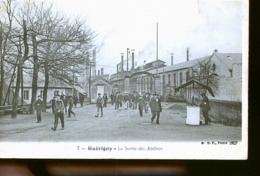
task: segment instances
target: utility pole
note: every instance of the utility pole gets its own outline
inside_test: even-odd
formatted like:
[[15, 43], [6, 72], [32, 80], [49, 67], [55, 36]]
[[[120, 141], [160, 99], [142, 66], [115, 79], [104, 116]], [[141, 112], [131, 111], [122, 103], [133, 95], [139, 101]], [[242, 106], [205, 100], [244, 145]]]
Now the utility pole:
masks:
[[91, 62], [89, 62], [90, 68], [89, 81], [89, 103], [91, 103]]
[[89, 63], [90, 61], [89, 56], [89, 52], [87, 52], [86, 55], [86, 93], [90, 92], [89, 91], [88, 89], [89, 85], [88, 86], [89, 79], [88, 81], [89, 76], [88, 78], [89, 72]]
[[156, 72], [156, 76], [158, 73], [158, 23], [157, 21], [156, 28], [156, 57], [157, 65]]

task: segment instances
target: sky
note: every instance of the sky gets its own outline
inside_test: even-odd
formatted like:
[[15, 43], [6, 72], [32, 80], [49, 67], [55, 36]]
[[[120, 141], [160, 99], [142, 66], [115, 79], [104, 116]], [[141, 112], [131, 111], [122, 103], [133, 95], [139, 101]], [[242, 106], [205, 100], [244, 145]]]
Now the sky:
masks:
[[189, 48], [190, 54], [190, 60], [211, 55], [216, 48], [220, 53], [242, 53], [242, 1], [238, 1], [208, 0], [204, 1], [196, 0], [47, 0], [53, 3], [56, 9], [71, 17], [80, 17], [86, 19], [87, 23], [98, 35], [95, 42], [99, 49], [97, 56], [97, 70], [104, 68], [104, 74], [111, 74], [116, 72], [116, 64], [120, 63], [121, 59], [121, 53], [124, 53], [124, 59], [126, 59], [126, 52], [128, 47], [135, 50], [135, 56], [136, 66], [151, 62], [156, 59], [156, 25], [158, 22], [158, 58], [166, 62], [166, 66], [171, 64], [171, 53], [174, 53], [174, 64], [186, 61], [186, 49]]

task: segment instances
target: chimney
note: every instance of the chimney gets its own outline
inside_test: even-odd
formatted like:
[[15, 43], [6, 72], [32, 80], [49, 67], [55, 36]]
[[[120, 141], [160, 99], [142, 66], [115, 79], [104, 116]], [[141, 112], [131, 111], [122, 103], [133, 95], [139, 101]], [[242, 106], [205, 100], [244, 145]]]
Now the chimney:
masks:
[[121, 53], [121, 71], [122, 73], [124, 69], [123, 68], [124, 55], [124, 53]]
[[127, 48], [127, 54], [126, 58], [127, 62], [127, 72], [128, 70], [128, 60], [129, 56], [128, 53], [129, 55], [129, 50], [131, 49]]
[[187, 48], [187, 63], [189, 60], [189, 48]]
[[118, 72], [118, 63], [117, 65], [117, 74]]
[[98, 76], [100, 76], [100, 70], [98, 70]]
[[104, 70], [105, 69], [101, 68], [101, 76], [105, 75], [104, 74]]
[[130, 50], [132, 51], [132, 70], [134, 70], [134, 49]]
[[216, 49], [215, 48], [214, 53], [218, 53], [218, 50]]
[[171, 65], [173, 65], [173, 61], [174, 53], [171, 53]]

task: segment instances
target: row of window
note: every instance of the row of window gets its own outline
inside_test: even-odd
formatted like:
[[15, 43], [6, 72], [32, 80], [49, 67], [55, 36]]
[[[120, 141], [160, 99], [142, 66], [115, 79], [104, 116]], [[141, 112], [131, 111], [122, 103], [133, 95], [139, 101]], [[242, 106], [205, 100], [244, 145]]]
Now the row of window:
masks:
[[[183, 74], [181, 71], [179, 74], [179, 85], [178, 86], [182, 85], [183, 83]], [[177, 87], [177, 77], [175, 72], [173, 75], [173, 86], [176, 87]], [[171, 85], [171, 76], [172, 75], [168, 74], [168, 85]], [[190, 78], [189, 73], [187, 70], [186, 75], [186, 81]], [[165, 82], [165, 78], [163, 75], [163, 82]]]
[[140, 92], [152, 92], [153, 86], [153, 79], [151, 78], [145, 78], [143, 79], [138, 79], [137, 82], [137, 91]]
[[[140, 90], [151, 90], [152, 88], [153, 81], [152, 78], [144, 78], [142, 79], [138, 79], [137, 82], [137, 89]], [[177, 85], [177, 76], [175, 72], [173, 75], [173, 86], [175, 87], [179, 86], [183, 84], [183, 74], [181, 71], [178, 76], [179, 76], [179, 85]], [[171, 85], [171, 76], [172, 75], [168, 74], [167, 84], [170, 85]], [[186, 81], [190, 78], [189, 73], [187, 70], [186, 75]], [[162, 81], [165, 85], [165, 75], [163, 75], [162, 80]]]
[[[23, 97], [24, 95], [23, 99], [25, 100], [29, 100], [29, 90], [24, 90], [23, 93]], [[59, 95], [59, 90], [55, 90], [57, 91], [54, 91], [54, 95]], [[41, 90], [40, 93], [41, 98], [43, 98], [43, 90]]]

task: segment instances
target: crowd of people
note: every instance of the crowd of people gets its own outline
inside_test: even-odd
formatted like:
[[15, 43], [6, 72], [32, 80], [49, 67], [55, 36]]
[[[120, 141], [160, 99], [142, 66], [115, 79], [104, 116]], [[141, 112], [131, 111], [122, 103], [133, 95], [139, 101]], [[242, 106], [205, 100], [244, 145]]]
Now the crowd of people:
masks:
[[[59, 118], [61, 122], [62, 131], [64, 128], [64, 114], [67, 114], [67, 117], [70, 118], [73, 113], [74, 117], [76, 116], [76, 113], [72, 110], [74, 105], [74, 107], [77, 107], [78, 102], [78, 100], [80, 104], [82, 108], [83, 107], [84, 97], [84, 95], [80, 94], [79, 99], [76, 95], [72, 96], [71, 96], [67, 94], [66, 96], [62, 93], [61, 95], [57, 94], [56, 94], [50, 102], [51, 103], [52, 111], [52, 112], [54, 116], [54, 127], [50, 129], [54, 130], [52, 131], [56, 131], [56, 130], [58, 123]], [[35, 108], [37, 115], [37, 123], [41, 123], [41, 114], [43, 106], [43, 100], [42, 102], [41, 97], [39, 94], [38, 98], [35, 103]]]
[[[136, 91], [128, 93], [114, 92], [110, 95], [111, 103], [115, 110], [121, 110], [119, 109], [127, 110], [131, 109], [134, 110], [138, 110], [140, 117], [143, 117], [143, 113], [148, 113], [149, 108], [152, 114], [151, 121], [152, 124], [156, 117], [156, 124], [159, 124], [160, 113], [162, 112], [161, 99], [157, 93], [151, 94], [148, 92], [140, 94]], [[81, 107], [83, 107], [84, 97], [82, 94], [79, 98], [76, 95], [72, 96], [62, 94], [60, 95], [55, 95], [50, 102], [52, 106], [52, 112], [54, 115], [54, 127], [50, 129], [55, 131], [57, 127], [59, 118], [60, 120], [62, 129], [64, 129], [64, 113], [68, 115], [68, 118], [70, 118], [72, 113], [75, 118], [76, 114], [73, 111], [73, 104], [76, 108], [79, 100]], [[107, 107], [108, 97], [106, 93], [102, 96], [99, 92], [96, 101], [97, 113], [94, 117], [103, 117], [103, 108]], [[202, 94], [203, 100], [200, 105], [203, 115], [205, 119], [205, 125], [208, 125], [211, 121], [208, 116], [208, 112], [210, 108], [208, 99], [205, 93]], [[39, 95], [35, 103], [35, 107], [37, 114], [37, 123], [41, 123], [41, 115], [43, 103]]]
[[[115, 107], [115, 110], [124, 109], [126, 110], [131, 109], [136, 110], [138, 109], [140, 116], [141, 117], [142, 117], [144, 112], [148, 114], [148, 110], [150, 107], [152, 115], [151, 122], [152, 124], [154, 119], [157, 116], [156, 124], [160, 124], [159, 123], [160, 112], [162, 112], [161, 101], [159, 96], [157, 93], [151, 94], [148, 92], [140, 94], [138, 92], [134, 91], [134, 92], [127, 93], [115, 92], [117, 93], [112, 92], [110, 96], [111, 100], [111, 104]], [[104, 105], [104, 107], [106, 107], [107, 95], [104, 94], [103, 99], [102, 98], [100, 93], [97, 99], [97, 113], [96, 117], [100, 116], [99, 115], [99, 108], [101, 111], [101, 118], [103, 115], [103, 109], [102, 102]]]

